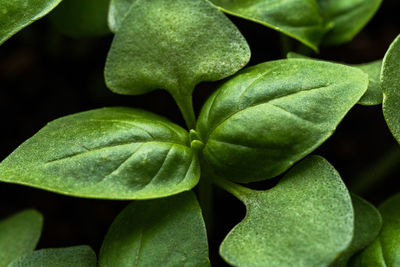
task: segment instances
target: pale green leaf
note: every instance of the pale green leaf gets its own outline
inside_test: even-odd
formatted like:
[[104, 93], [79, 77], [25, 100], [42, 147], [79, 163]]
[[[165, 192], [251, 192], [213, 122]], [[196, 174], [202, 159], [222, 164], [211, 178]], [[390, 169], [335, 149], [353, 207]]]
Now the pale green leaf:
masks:
[[111, 226], [106, 236], [100, 252], [99, 261], [99, 267], [117, 266], [119, 267], [144, 266], [197, 266], [201, 267], [210, 265], [208, 258], [208, 249], [206, 231], [200, 207], [193, 192], [187, 192], [175, 196], [161, 199], [146, 201], [135, 201], [128, 206], [120, 213]]
[[361, 253], [352, 260], [352, 266], [358, 266], [362, 267], [367, 266], [374, 266], [395, 267], [400, 266], [400, 197], [400, 193], [387, 200], [379, 206], [379, 210], [382, 216], [383, 222], [382, 230], [379, 236], [375, 241], [375, 242], [368, 247]]
[[255, 191], [232, 184], [226, 185], [227, 181], [218, 179], [218, 183], [244, 202], [247, 210], [246, 216], [226, 237], [220, 246], [220, 254], [226, 261], [234, 266], [268, 266], [272, 267], [295, 266], [319, 267], [331, 264], [349, 245], [353, 237], [354, 218], [353, 209], [350, 196], [338, 173], [326, 160], [318, 156], [312, 156], [307, 158], [294, 167], [274, 188], [266, 191]]
[[267, 0], [210, 0], [223, 11], [229, 14], [236, 16], [259, 23], [278, 31], [298, 40], [316, 51], [318, 50], [318, 46], [323, 36], [327, 29], [319, 12], [319, 7], [315, 0], [289, 0], [285, 1]]
[[144, 199], [168, 196], [184, 191], [189, 190], [197, 184], [200, 172], [197, 157], [188, 146], [189, 142], [188, 133], [182, 128], [161, 117], [148, 112], [127, 108], [104, 108], [75, 114], [58, 119], [50, 123], [18, 148], [0, 164], [0, 180], [4, 181], [32, 186], [64, 194], [83, 197], [114, 199]]
[[110, 3], [108, 17], [108, 25], [112, 32], [116, 33], [123, 19], [128, 12], [129, 9], [131, 5], [135, 0], [110, 0]]
[[386, 121], [393, 135], [400, 144], [400, 34], [393, 42], [390, 46], [384, 58], [383, 63], [381, 75], [381, 82], [383, 93], [383, 113]]
[[350, 41], [370, 20], [376, 12], [381, 4], [382, 0], [316, 0], [320, 6], [322, 15], [327, 23], [329, 23], [333, 25], [332, 29], [327, 32], [323, 40], [322, 39], [323, 44], [336, 45]]
[[205, 146], [203, 153], [205, 159], [219, 175], [238, 182], [248, 182], [262, 180], [279, 175], [296, 162], [311, 152], [331, 136], [340, 121], [365, 92], [368, 85], [367, 75], [357, 69], [343, 65], [320, 61], [304, 59], [289, 59], [269, 62], [248, 68], [224, 83], [209, 99], [204, 106], [199, 117], [197, 128]]
[[[360, 69], [365, 72], [368, 76], [369, 80], [368, 89], [359, 101], [358, 104], [365, 105], [376, 105], [381, 104], [383, 99], [382, 90], [380, 84], [380, 76], [382, 65], [382, 60], [378, 60], [372, 62], [360, 64], [352, 64], [354, 65], [349, 64], [349, 66], [355, 67]], [[300, 54], [294, 52], [290, 52], [287, 54], [287, 58], [311, 58]]]
[[0, 267], [6, 267], [15, 259], [34, 250], [40, 237], [43, 223], [43, 218], [41, 214], [35, 210], [26, 210], [0, 221]]
[[56, 267], [96, 267], [96, 256], [93, 250], [88, 246], [75, 246], [75, 247], [43, 249], [35, 251], [32, 253], [23, 256], [12, 262], [8, 267]]
[[69, 36], [74, 37], [101, 36], [110, 33], [107, 24], [107, 18], [110, 0], [63, 0], [61, 4], [50, 14], [51, 21], [55, 26], [57, 30]]
[[355, 194], [351, 194], [354, 211], [354, 233], [352, 241], [349, 247], [340, 256], [335, 262], [332, 266], [339, 267], [339, 266], [346, 267], [348, 261], [352, 255], [371, 244], [375, 240], [379, 233], [382, 225], [382, 219], [380, 214], [377, 209], [365, 200]]
[[60, 0], [0, 0], [0, 44], [4, 43], [5, 41], [17, 32], [28, 25], [44, 16], [48, 13], [62, 1]]
[[176, 99], [191, 95], [195, 85], [202, 81], [213, 81], [221, 79], [233, 74], [241, 68], [248, 62], [250, 55], [250, 50], [244, 38], [233, 24], [217, 9], [206, 0], [178, 0], [174, 1], [156, 0], [136, 0], [130, 7], [115, 36], [107, 58], [105, 69], [105, 77], [108, 87], [115, 93], [137, 95], [157, 89], [167, 89]]

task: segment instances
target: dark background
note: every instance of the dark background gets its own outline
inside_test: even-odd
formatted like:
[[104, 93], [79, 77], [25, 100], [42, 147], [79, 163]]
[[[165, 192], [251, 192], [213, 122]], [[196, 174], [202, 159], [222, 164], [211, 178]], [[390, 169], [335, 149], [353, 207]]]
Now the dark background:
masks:
[[[112, 40], [112, 35], [99, 38], [72, 39], [57, 32], [46, 17], [21, 31], [0, 47], [0, 112], [1, 116], [0, 161], [10, 153], [20, 144], [35, 133], [49, 121], [68, 114], [106, 106], [126, 106], [143, 108], [162, 115], [184, 126], [181, 116], [171, 97], [165, 91], [158, 91], [140, 96], [122, 96], [111, 93], [104, 85], [103, 74], [104, 62]], [[314, 152], [325, 157], [335, 166], [350, 189], [377, 205], [392, 194], [399, 192], [400, 154], [399, 146], [389, 131], [385, 123], [380, 106], [364, 106], [356, 105], [342, 122], [332, 137]], [[90, 245], [98, 252], [103, 238], [113, 219], [129, 201], [109, 201], [73, 198], [23, 186], [0, 183], [0, 219], [26, 208], [34, 208], [43, 213], [45, 219], [43, 233], [38, 248], [60, 247], [84, 244]], [[380, 9], [372, 20], [352, 42], [337, 47], [322, 47], [319, 58], [348, 63], [362, 63], [382, 58], [391, 42], [400, 32], [400, 21], [398, 13], [400, 2], [396, 0], [384, 0]], [[214, 196], [214, 227], [210, 239], [210, 251], [212, 263], [219, 266], [224, 265], [217, 255], [218, 245], [231, 228], [244, 217], [245, 211], [241, 203], [227, 193], [215, 187]], [[283, 57], [283, 52], [280, 46], [280, 34], [261, 25], [230, 17], [246, 38], [252, 50], [252, 57], [250, 65]], [[203, 83], [196, 88], [194, 99], [195, 108], [197, 112], [218, 83]], [[271, 181], [250, 185], [255, 188], [266, 189], [277, 183], [276, 179]], [[293, 45], [298, 46], [294, 40]]]

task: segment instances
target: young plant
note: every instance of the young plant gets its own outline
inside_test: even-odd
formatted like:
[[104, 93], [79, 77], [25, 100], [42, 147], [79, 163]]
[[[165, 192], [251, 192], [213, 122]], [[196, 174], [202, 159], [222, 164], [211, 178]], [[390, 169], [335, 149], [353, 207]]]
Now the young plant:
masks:
[[[383, 113], [394, 136], [400, 142], [400, 117], [398, 111], [400, 79], [400, 36], [394, 41], [383, 60], [359, 65], [347, 65], [309, 58], [290, 52], [288, 58], [271, 61], [248, 67], [240, 71], [250, 60], [250, 48], [238, 28], [220, 11], [265, 25], [299, 41], [317, 52], [319, 44], [334, 45], [351, 40], [371, 18], [382, 1], [302, 1], [144, 0], [115, 0], [98, 2], [65, 0], [52, 15], [52, 21], [60, 31], [72, 36], [107, 34], [104, 24], [105, 8], [109, 3], [108, 26], [115, 35], [105, 65], [105, 83], [114, 93], [137, 96], [161, 88], [170, 93], [177, 104], [187, 125], [185, 129], [161, 116], [142, 110], [125, 107], [109, 107], [82, 112], [54, 120], [25, 142], [0, 163], [0, 181], [25, 185], [77, 197], [117, 200], [135, 200], [124, 209], [111, 226], [98, 255], [98, 266], [209, 266], [206, 224], [213, 222], [210, 207], [211, 184], [224, 189], [246, 205], [246, 217], [223, 239], [219, 253], [228, 264], [235, 266], [398, 266], [400, 262], [399, 213], [396, 207], [400, 204], [397, 195], [386, 202], [377, 210], [365, 200], [349, 191], [334, 167], [323, 157], [310, 154], [333, 134], [338, 125], [355, 104], [378, 105], [383, 102]], [[27, 222], [41, 216], [29, 210], [0, 223], [0, 247], [7, 247], [11, 252], [0, 250], [0, 266], [52, 266], [61, 263], [65, 266], [96, 266], [96, 257], [88, 246], [33, 251], [38, 238], [37, 227]], [[39, 1], [27, 4], [17, 1], [10, 4], [0, 0], [8, 15], [0, 18], [0, 40], [4, 41], [18, 30], [51, 10], [59, 1]], [[197, 119], [193, 109], [192, 96], [195, 86], [204, 81], [222, 81], [202, 107]], [[283, 174], [278, 184], [267, 190], [254, 190], [244, 184], [275, 178]], [[63, 22], [72, 12], [86, 19], [84, 23]], [[96, 6], [99, 16], [85, 16], [91, 6]], [[9, 237], [14, 231], [25, 231], [20, 240]], [[199, 183], [198, 200], [193, 190]], [[26, 12], [29, 16], [17, 17], [18, 12]]]

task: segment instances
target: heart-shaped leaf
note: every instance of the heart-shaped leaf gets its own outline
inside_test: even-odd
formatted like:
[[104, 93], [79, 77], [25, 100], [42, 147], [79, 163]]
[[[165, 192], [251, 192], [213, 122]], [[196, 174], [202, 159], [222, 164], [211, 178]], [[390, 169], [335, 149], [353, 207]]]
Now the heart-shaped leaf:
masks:
[[320, 61], [304, 59], [289, 59], [269, 62], [248, 68], [226, 82], [211, 96], [204, 106], [199, 117], [197, 128], [205, 146], [203, 153], [205, 159], [219, 175], [238, 182], [248, 182], [262, 180], [276, 176], [284, 172], [293, 164], [311, 152], [329, 137], [346, 114], [357, 102], [366, 91], [368, 84], [368, 76], [358, 69], [343, 65]]
[[116, 33], [123, 20], [128, 12], [130, 7], [135, 0], [111, 0], [110, 3], [108, 15], [108, 25], [112, 32]]
[[44, 16], [48, 13], [62, 1], [60, 0], [0, 0], [0, 45], [17, 32], [28, 25]]
[[61, 4], [50, 14], [51, 21], [55, 26], [57, 30], [69, 36], [74, 37], [101, 36], [110, 33], [107, 23], [107, 18], [110, 0], [63, 0]]
[[246, 206], [247, 212], [246, 216], [226, 237], [220, 246], [220, 254], [226, 261], [234, 266], [328, 266], [348, 247], [352, 239], [354, 223], [353, 209], [350, 196], [338, 173], [326, 160], [318, 156], [311, 156], [301, 162], [288, 172], [278, 185], [268, 191], [254, 191], [224, 180], [217, 179], [217, 183], [243, 201]]
[[274, 29], [300, 41], [314, 50], [318, 52], [318, 46], [323, 36], [327, 29], [320, 14], [319, 7], [314, 0], [290, 0], [286, 1], [266, 0], [210, 0], [223, 11], [229, 14], [253, 21]]
[[40, 237], [43, 223], [43, 218], [41, 214], [35, 210], [26, 210], [0, 221], [0, 267], [6, 267], [15, 259], [34, 250]]
[[386, 121], [392, 133], [398, 142], [400, 143], [400, 34], [393, 42], [390, 46], [383, 60], [383, 63], [381, 77], [381, 83], [384, 97], [383, 100], [383, 113]]
[[[163, 0], [136, 0], [131, 6], [117, 31], [107, 58], [105, 69], [105, 77], [108, 87], [114, 92], [121, 94], [137, 95], [157, 89], [165, 89], [171, 93], [186, 116], [187, 110], [181, 106], [191, 106], [191, 94], [196, 84], [202, 81], [212, 81], [219, 80], [233, 74], [244, 66], [248, 62], [250, 55], [250, 50], [245, 40], [236, 27], [222, 13], [206, 0], [177, 0], [173, 1]], [[194, 127], [192, 123], [187, 123]]]
[[349, 247], [340, 256], [331, 267], [340, 267], [338, 266], [346, 267], [348, 261], [352, 255], [364, 248], [373, 242], [378, 235], [380, 231], [382, 224], [382, 219], [380, 214], [378, 210], [373, 206], [365, 200], [354, 194], [351, 194], [352, 202], [354, 210], [354, 233], [352, 241]]
[[379, 206], [379, 210], [382, 216], [383, 222], [382, 230], [378, 238], [367, 248], [360, 254], [355, 257], [352, 261], [352, 266], [378, 266], [391, 267], [400, 266], [400, 193], [387, 200]]
[[140, 266], [209, 266], [207, 238], [206, 231], [200, 207], [193, 192], [187, 192], [175, 196], [161, 199], [146, 201], [136, 201], [127, 206], [115, 220], [109, 230], [106, 236], [100, 252], [99, 261], [99, 267], [116, 266], [123, 267]]
[[320, 5], [321, 13], [327, 23], [329, 23], [333, 25], [332, 29], [326, 33], [322, 42], [329, 45], [337, 45], [349, 41], [366, 25], [376, 12], [381, 4], [382, 0], [333, 0], [335, 1], [327, 0], [317, 0], [318, 4]]
[[199, 177], [199, 164], [196, 156], [189, 146], [188, 133], [180, 127], [159, 116], [144, 111], [127, 108], [105, 108], [76, 114], [60, 118], [50, 123], [18, 148], [0, 164], [0, 180], [2, 181], [28, 185], [64, 194], [84, 197], [114, 199], [144, 199], [168, 196], [184, 191], [189, 190], [197, 184]]
[[42, 249], [35, 251], [32, 253], [23, 256], [12, 262], [8, 267], [22, 267], [26, 266], [33, 267], [52, 267], [56, 266], [65, 267], [96, 267], [96, 256], [93, 250], [88, 246], [75, 246], [76, 247]]
[[[360, 64], [349, 64], [349, 66], [355, 67], [360, 69], [365, 72], [368, 76], [369, 80], [368, 89], [359, 101], [358, 104], [365, 105], [377, 105], [381, 104], [383, 99], [382, 90], [380, 84], [380, 76], [382, 65], [382, 60], [377, 60], [372, 62]], [[290, 52], [287, 54], [287, 58], [307, 58], [311, 59], [312, 58], [294, 52]]]

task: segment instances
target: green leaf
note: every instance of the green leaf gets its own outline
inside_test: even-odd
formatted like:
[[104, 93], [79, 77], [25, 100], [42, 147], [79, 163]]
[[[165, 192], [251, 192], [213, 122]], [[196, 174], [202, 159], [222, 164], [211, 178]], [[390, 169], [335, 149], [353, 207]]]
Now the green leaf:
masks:
[[11, 263], [8, 267], [54, 267], [54, 266], [61, 267], [96, 267], [96, 256], [93, 250], [88, 246], [74, 246], [76, 247], [58, 248], [42, 249], [26, 255], [19, 258]]
[[17, 32], [28, 25], [44, 16], [48, 13], [62, 1], [60, 0], [0, 0], [0, 45]]
[[266, 0], [210, 0], [223, 11], [232, 15], [256, 22], [285, 34], [296, 39], [314, 50], [318, 52], [318, 46], [323, 36], [327, 29], [319, 12], [319, 8], [315, 0], [290, 0], [286, 1]]
[[382, 0], [316, 0], [320, 6], [322, 15], [327, 23], [333, 25], [332, 29], [325, 34], [323, 41], [322, 39], [323, 44], [332, 45], [338, 45], [350, 41], [366, 25], [376, 12], [381, 4]]
[[[380, 76], [382, 65], [382, 60], [378, 60], [372, 62], [360, 64], [349, 64], [349, 66], [355, 67], [360, 69], [365, 72], [368, 76], [369, 80], [368, 88], [366, 92], [359, 101], [358, 104], [365, 105], [376, 105], [381, 104], [383, 99], [382, 90], [380, 84]], [[287, 54], [287, 58], [307, 58], [311, 59], [311, 58], [294, 52], [290, 52]]]
[[383, 60], [383, 63], [381, 77], [381, 82], [383, 93], [383, 113], [390, 130], [395, 138], [400, 144], [400, 75], [400, 34], [393, 42], [390, 46]]
[[197, 184], [200, 173], [199, 164], [196, 156], [188, 146], [189, 142], [188, 133], [180, 127], [159, 116], [144, 111], [127, 108], [106, 108], [79, 113], [64, 117], [51, 122], [18, 148], [0, 164], [0, 180], [4, 181], [32, 186], [64, 194], [83, 197], [113, 199], [145, 199], [169, 196], [184, 191], [189, 190]]
[[171, 93], [179, 103], [180, 98], [190, 96], [196, 84], [202, 81], [212, 81], [219, 80], [233, 74], [241, 68], [248, 62], [250, 55], [250, 50], [244, 38], [233, 24], [221, 13], [206, 0], [177, 0], [173, 1], [157, 0], [136, 0], [131, 6], [115, 36], [107, 58], [105, 69], [105, 76], [108, 87], [114, 92], [121, 94], [137, 95], [157, 89], [165, 89]]
[[43, 219], [42, 215], [35, 210], [26, 210], [0, 221], [0, 267], [4, 267], [8, 266], [10, 262], [17, 258], [34, 250], [40, 237], [42, 229]]
[[124, 18], [128, 12], [130, 7], [135, 0], [111, 0], [110, 3], [108, 17], [108, 25], [112, 32], [116, 33]]
[[248, 68], [226, 82], [211, 96], [204, 106], [199, 117], [197, 128], [205, 147], [203, 151], [204, 158], [218, 174], [231, 180], [243, 183], [267, 179], [281, 174], [297, 161], [311, 152], [326, 140], [334, 131], [341, 120], [366, 91], [368, 83], [367, 75], [357, 69], [343, 65], [320, 61], [303, 59], [289, 59], [268, 62]]
[[382, 216], [383, 222], [382, 230], [379, 236], [372, 245], [371, 245], [360, 254], [355, 257], [352, 261], [352, 266], [385, 266], [391, 267], [400, 266], [400, 193], [387, 200], [379, 206], [379, 210]]
[[74, 37], [101, 36], [110, 33], [107, 24], [107, 17], [110, 0], [63, 0], [61, 4], [50, 15], [51, 20], [57, 30], [69, 36]]
[[351, 243], [349, 247], [340, 256], [331, 267], [347, 266], [348, 261], [352, 255], [371, 244], [375, 240], [379, 233], [382, 225], [382, 219], [380, 214], [377, 209], [365, 200], [354, 194], [351, 194], [354, 211], [354, 235]]
[[112, 266], [126, 267], [135, 266], [210, 266], [208, 258], [208, 249], [206, 231], [200, 208], [195, 196], [192, 192], [187, 192], [172, 197], [147, 201], [135, 201], [128, 206], [120, 213], [111, 226], [106, 236], [100, 252], [99, 261], [99, 267]]
[[233, 184], [224, 180], [216, 180], [219, 184], [244, 202], [247, 209], [246, 217], [227, 235], [220, 247], [220, 254], [227, 262], [235, 266], [326, 266], [333, 262], [348, 246], [352, 240], [354, 223], [353, 209], [350, 196], [338, 173], [326, 160], [318, 156], [311, 156], [301, 162], [288, 172], [278, 185], [268, 191], [255, 191]]

